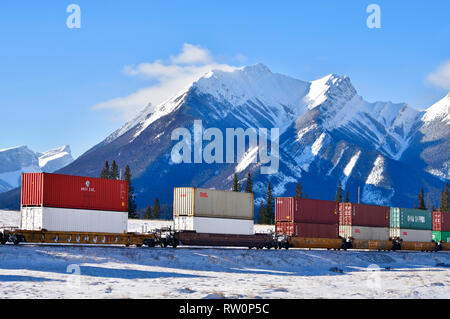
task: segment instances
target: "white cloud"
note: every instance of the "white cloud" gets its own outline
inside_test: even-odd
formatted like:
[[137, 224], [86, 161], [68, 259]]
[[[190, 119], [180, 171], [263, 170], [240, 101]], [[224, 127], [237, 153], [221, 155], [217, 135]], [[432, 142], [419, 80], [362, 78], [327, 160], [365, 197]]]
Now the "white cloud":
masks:
[[157, 60], [153, 62], [147, 62], [136, 65], [129, 65], [124, 67], [124, 73], [130, 76], [140, 76], [155, 80], [156, 84], [149, 87], [143, 88], [127, 96], [114, 98], [97, 104], [92, 107], [95, 109], [106, 109], [119, 112], [125, 120], [129, 120], [136, 116], [143, 108], [151, 104], [155, 107], [169, 99], [205, 74], [213, 70], [232, 70], [236, 68], [234, 67], [216, 62], [208, 50], [204, 49], [199, 46], [184, 43], [182, 52], [175, 56], [171, 56], [167, 62], [161, 60]]
[[442, 64], [435, 72], [428, 75], [427, 78], [428, 81], [446, 90], [450, 90], [450, 61], [446, 61], [448, 62]]
[[183, 44], [183, 52], [176, 56], [171, 56], [171, 61], [176, 64], [185, 64], [202, 63], [204, 64], [212, 62], [213, 60], [208, 50], [204, 49], [199, 46], [192, 45], [187, 43]]

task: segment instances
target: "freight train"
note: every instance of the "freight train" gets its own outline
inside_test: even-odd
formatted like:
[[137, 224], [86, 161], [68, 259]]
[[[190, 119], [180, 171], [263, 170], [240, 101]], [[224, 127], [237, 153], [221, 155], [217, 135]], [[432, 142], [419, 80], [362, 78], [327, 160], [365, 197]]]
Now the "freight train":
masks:
[[428, 251], [449, 251], [450, 213], [432, 212], [380, 206], [298, 198], [276, 198], [275, 213], [276, 224], [274, 233], [254, 234], [254, 194], [182, 187], [174, 189], [174, 228], [165, 228], [145, 233], [127, 233], [128, 187], [127, 182], [94, 178], [42, 173], [28, 173], [22, 175], [21, 224], [18, 229], [3, 229], [0, 233], [0, 243], [25, 243], [113, 245], [160, 247], [196, 246], [215, 247], [240, 247], [262, 249], [284, 249], [295, 248], [340, 250], [357, 249], [387, 251], [405, 250]]

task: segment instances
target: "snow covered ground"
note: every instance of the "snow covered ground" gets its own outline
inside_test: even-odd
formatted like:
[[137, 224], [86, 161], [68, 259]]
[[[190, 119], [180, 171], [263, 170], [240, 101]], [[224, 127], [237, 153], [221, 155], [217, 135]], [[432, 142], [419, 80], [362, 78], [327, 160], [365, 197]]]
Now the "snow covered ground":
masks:
[[[223, 298], [441, 298], [450, 298], [450, 254], [446, 252], [434, 253], [406, 252], [338, 251], [314, 250], [269, 250], [180, 248], [174, 249], [77, 246], [27, 245], [16, 246], [0, 246], [0, 285], [3, 298]], [[155, 229], [168, 222], [130, 221], [130, 230], [139, 228], [145, 223]], [[17, 213], [7, 213], [0, 211], [0, 225], [17, 219]]]

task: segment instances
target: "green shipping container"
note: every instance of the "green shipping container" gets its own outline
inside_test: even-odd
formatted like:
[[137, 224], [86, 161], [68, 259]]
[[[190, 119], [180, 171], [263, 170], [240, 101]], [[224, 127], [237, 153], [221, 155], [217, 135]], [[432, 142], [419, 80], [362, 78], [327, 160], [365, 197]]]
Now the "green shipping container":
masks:
[[450, 243], [450, 232], [447, 232], [433, 231], [433, 241], [441, 241], [445, 243]]
[[390, 227], [393, 228], [411, 229], [424, 230], [432, 230], [432, 212], [427, 210], [423, 210], [406, 208], [390, 207]]

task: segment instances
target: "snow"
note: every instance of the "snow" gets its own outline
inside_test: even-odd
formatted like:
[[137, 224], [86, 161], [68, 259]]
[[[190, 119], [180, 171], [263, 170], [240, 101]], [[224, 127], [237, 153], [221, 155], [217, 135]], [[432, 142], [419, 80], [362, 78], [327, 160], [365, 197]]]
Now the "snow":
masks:
[[324, 133], [322, 133], [319, 137], [313, 144], [311, 148], [311, 151], [314, 156], [317, 156], [319, 152], [323, 146], [323, 143], [326, 137], [326, 134]]
[[0, 247], [1, 256], [0, 277], [3, 298], [60, 298], [165, 298], [180, 298], [184, 299], [199, 298], [284, 298], [436, 298], [450, 298], [450, 255], [447, 251], [438, 253], [345, 251], [307, 250], [266, 250], [183, 248], [173, 249], [78, 246], [24, 245], [19, 247], [8, 245]]
[[0, 180], [3, 180], [14, 188], [19, 187], [21, 182], [21, 175], [22, 173], [26, 173], [41, 172], [41, 168], [37, 165], [33, 164], [28, 166], [23, 167], [19, 170], [12, 171], [3, 173], [0, 174]]
[[329, 171], [327, 174], [327, 176], [330, 176], [331, 174], [337, 166], [342, 158], [342, 157], [344, 153], [348, 148], [349, 147], [345, 147], [341, 149], [339, 154], [333, 166]]
[[255, 163], [257, 162], [258, 154], [259, 147], [256, 146], [248, 150], [244, 155], [239, 161], [237, 167], [236, 165], [235, 172], [238, 173], [244, 171], [250, 164]]
[[59, 147], [45, 152], [39, 155], [38, 159], [40, 168], [46, 172], [53, 172], [70, 164], [73, 160], [71, 153], [70, 146], [66, 145], [65, 146]]
[[20, 220], [21, 216], [19, 211], [14, 211], [0, 210], [0, 227], [19, 227], [20, 225]]
[[309, 91], [307, 95], [305, 96], [304, 100], [306, 101], [308, 109], [312, 109], [324, 103], [328, 98], [328, 92], [330, 88], [335, 85], [339, 85], [339, 84], [344, 78], [338, 76], [334, 74], [330, 74], [326, 76], [317, 80], [311, 82]]
[[342, 181], [342, 186], [344, 190], [346, 188], [346, 184], [355, 166], [355, 165], [359, 158], [361, 154], [361, 151], [358, 151], [350, 160], [344, 169], [343, 174], [344, 172], [344, 177]]
[[384, 157], [380, 155], [381, 156], [378, 156], [373, 165], [373, 168], [366, 181], [366, 184], [371, 185], [378, 186], [381, 182], [383, 179], [383, 175], [385, 162]]
[[358, 151], [350, 160], [344, 169], [344, 175], [348, 177], [349, 176], [350, 176], [356, 163], [358, 160], [361, 154], [361, 151]]
[[[31, 298], [44, 299], [100, 298], [104, 299], [131, 298], [177, 298], [186, 299], [209, 298], [251, 298], [283, 299], [304, 298], [436, 298], [450, 298], [450, 253], [351, 251], [306, 250], [301, 249], [279, 250], [265, 250], [193, 248], [183, 247], [175, 249], [104, 246], [45, 245], [23, 244], [18, 246], [8, 244], [0, 247], [0, 282], [3, 298], [27, 299]], [[139, 231], [145, 225], [150, 229], [170, 226], [170, 221], [129, 220], [130, 231]], [[0, 224], [8, 223], [17, 225], [19, 212], [0, 211]], [[258, 225], [256, 231], [273, 231], [273, 226]]]
[[422, 119], [425, 123], [429, 123], [435, 121], [435, 120], [443, 122], [447, 125], [450, 124], [450, 94], [449, 92], [446, 96], [439, 101], [428, 108], [422, 118]]
[[36, 153], [29, 149], [25, 146], [21, 146], [0, 150], [0, 180], [7, 183], [13, 188], [20, 186], [21, 178], [21, 173], [42, 172], [53, 172], [69, 164], [73, 161], [71, 154], [70, 147], [68, 145], [50, 150], [43, 153]]

